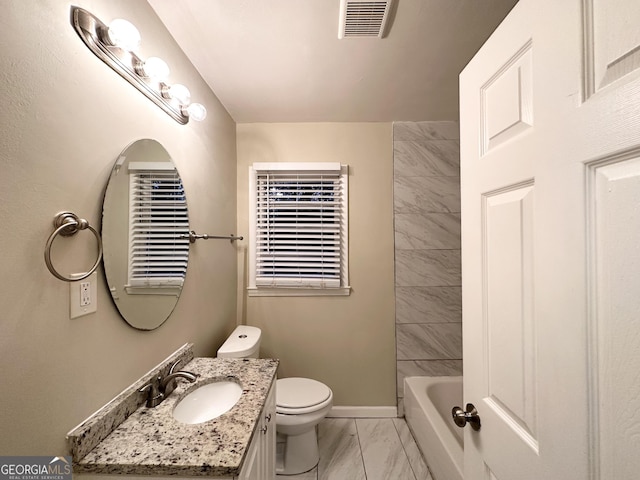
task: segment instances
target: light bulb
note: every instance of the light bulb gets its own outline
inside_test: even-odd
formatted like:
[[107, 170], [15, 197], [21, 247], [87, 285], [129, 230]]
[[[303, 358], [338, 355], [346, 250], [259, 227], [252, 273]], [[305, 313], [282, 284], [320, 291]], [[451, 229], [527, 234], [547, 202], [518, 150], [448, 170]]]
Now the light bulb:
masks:
[[168, 93], [169, 97], [175, 99], [182, 105], [188, 105], [190, 101], [190, 92], [186, 86], [179, 84], [173, 84], [168, 89]]
[[190, 118], [196, 121], [201, 121], [205, 119], [207, 114], [206, 108], [202, 104], [196, 103], [191, 103], [187, 108], [187, 112]]
[[165, 61], [158, 57], [151, 57], [139, 65], [141, 66], [137, 69], [138, 73], [144, 76], [149, 77], [161, 82], [165, 80], [169, 76], [170, 72], [169, 67]]
[[135, 26], [126, 20], [122, 19], [115, 19], [110, 24], [107, 34], [108, 40], [110, 44], [121, 48], [128, 51], [134, 51], [140, 44], [141, 39], [140, 34]]

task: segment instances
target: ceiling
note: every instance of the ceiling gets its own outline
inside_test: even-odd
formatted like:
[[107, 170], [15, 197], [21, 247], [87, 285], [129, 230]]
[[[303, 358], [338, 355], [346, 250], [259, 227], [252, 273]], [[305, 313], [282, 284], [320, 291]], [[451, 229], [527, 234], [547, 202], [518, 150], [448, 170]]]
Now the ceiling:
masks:
[[169, 31], [236, 122], [368, 122], [454, 120], [458, 119], [458, 74], [518, 0], [397, 0], [386, 38], [371, 37], [338, 39], [340, 0], [147, 0]]

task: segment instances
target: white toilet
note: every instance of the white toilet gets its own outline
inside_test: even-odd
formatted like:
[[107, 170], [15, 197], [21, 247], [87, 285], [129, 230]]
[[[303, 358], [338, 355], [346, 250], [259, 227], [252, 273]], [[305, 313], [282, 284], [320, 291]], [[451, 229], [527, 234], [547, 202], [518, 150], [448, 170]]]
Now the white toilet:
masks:
[[[322, 383], [312, 379], [294, 377], [276, 380], [276, 427], [278, 435], [276, 473], [286, 475], [299, 474], [313, 469], [319, 461], [316, 427], [331, 409], [333, 397], [331, 389]], [[257, 327], [242, 325], [236, 328], [217, 352], [219, 358], [258, 358], [261, 336], [261, 330]]]

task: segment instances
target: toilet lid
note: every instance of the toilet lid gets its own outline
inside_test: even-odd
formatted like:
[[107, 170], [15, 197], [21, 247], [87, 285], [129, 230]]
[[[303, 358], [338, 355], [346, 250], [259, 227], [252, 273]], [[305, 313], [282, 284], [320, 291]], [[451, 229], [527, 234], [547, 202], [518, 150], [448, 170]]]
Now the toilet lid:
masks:
[[331, 394], [331, 390], [327, 386], [320, 382], [315, 380], [304, 378], [291, 377], [277, 380], [276, 391], [276, 402], [277, 406], [291, 409], [308, 407], [319, 404], [327, 400]]

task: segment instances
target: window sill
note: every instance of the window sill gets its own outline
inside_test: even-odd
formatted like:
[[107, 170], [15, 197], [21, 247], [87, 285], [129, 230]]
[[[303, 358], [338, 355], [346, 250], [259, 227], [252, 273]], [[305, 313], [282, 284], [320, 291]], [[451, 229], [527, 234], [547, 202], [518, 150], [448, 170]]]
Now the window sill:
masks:
[[125, 285], [125, 290], [127, 294], [132, 295], [157, 295], [174, 296], [179, 297], [181, 292], [182, 288], [181, 286], [137, 286]]
[[312, 296], [350, 296], [351, 286], [346, 287], [334, 288], [291, 288], [281, 287], [277, 288], [269, 287], [262, 287], [258, 288], [254, 287], [247, 288], [248, 296], [251, 297], [289, 297]]

